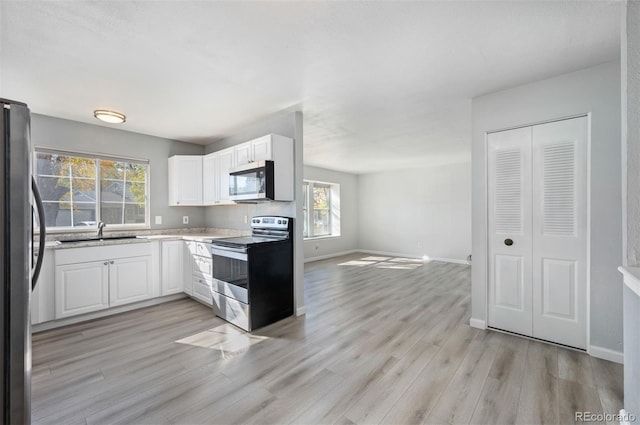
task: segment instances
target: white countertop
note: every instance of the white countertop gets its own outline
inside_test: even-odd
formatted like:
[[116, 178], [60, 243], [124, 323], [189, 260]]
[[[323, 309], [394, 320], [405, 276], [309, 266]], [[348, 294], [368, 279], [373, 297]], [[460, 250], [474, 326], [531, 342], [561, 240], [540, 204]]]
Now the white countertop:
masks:
[[46, 242], [45, 247], [49, 249], [62, 249], [86, 247], [123, 244], [142, 243], [153, 241], [182, 240], [205, 242], [209, 240], [237, 236], [243, 236], [251, 232], [231, 229], [215, 229], [210, 231], [198, 232], [193, 232], [187, 231], [183, 233], [169, 230], [167, 233], [158, 233], [138, 235], [134, 238], [118, 239], [108, 240], [110, 239], [101, 240], [72, 242], [64, 243], [55, 240]]
[[626, 286], [630, 288], [636, 295], [640, 296], [640, 267], [625, 267], [621, 266], [617, 268], [623, 275], [623, 279]]

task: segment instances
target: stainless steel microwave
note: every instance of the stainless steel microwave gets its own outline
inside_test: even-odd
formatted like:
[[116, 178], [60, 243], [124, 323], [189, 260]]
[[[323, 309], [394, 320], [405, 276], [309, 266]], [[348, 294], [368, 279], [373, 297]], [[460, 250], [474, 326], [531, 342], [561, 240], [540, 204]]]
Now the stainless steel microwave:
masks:
[[232, 168], [229, 174], [229, 191], [230, 199], [237, 202], [260, 201], [275, 200], [275, 189], [274, 185], [275, 179], [275, 169], [273, 161], [266, 160], [253, 162]]

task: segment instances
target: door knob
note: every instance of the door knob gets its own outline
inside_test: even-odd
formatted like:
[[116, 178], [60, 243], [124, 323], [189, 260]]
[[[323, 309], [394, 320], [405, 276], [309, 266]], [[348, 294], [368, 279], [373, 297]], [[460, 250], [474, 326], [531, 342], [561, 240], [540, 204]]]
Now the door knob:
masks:
[[514, 242], [513, 241], [512, 239], [508, 238], [504, 240], [504, 244], [507, 246], [512, 246]]

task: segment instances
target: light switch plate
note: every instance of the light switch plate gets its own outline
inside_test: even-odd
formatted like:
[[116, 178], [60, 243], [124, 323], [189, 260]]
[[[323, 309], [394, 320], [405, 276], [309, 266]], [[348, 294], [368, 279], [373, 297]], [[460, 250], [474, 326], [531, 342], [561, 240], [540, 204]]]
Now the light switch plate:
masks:
[[183, 216], [183, 224], [188, 224], [189, 222], [189, 216]]
[[155, 224], [157, 225], [162, 224], [162, 216], [155, 216]]

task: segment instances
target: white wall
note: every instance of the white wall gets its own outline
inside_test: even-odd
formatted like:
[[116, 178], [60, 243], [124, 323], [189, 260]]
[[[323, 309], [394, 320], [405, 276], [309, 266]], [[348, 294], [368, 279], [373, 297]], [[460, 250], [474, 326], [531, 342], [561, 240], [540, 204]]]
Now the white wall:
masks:
[[483, 96], [473, 99], [472, 192], [473, 228], [472, 311], [472, 320], [486, 321], [486, 274], [487, 270], [486, 199], [486, 155], [485, 132], [541, 122], [586, 113], [591, 113], [591, 155], [590, 216], [591, 220], [590, 309], [590, 345], [622, 352], [622, 278], [616, 270], [622, 260], [620, 116], [620, 66], [618, 62], [611, 62], [587, 69]]
[[416, 257], [426, 255], [432, 258], [450, 259], [464, 261], [471, 252], [471, 163], [463, 163], [360, 175], [359, 182], [359, 249], [393, 253]]
[[[624, 233], [626, 237], [622, 247], [625, 254], [624, 265], [640, 267], [640, 2], [630, 1], [626, 6], [621, 36], [622, 90], [622, 147], [624, 196], [623, 201]], [[631, 414], [640, 415], [640, 383], [636, 377], [640, 375], [639, 352], [635, 351], [640, 345], [640, 335], [636, 324], [632, 326], [625, 325], [624, 404], [624, 408]], [[624, 311], [627, 322], [634, 322], [640, 309], [638, 300], [630, 289], [625, 288]]]
[[[201, 227], [205, 225], [205, 210], [201, 207], [169, 207], [167, 186], [168, 182], [168, 157], [174, 155], [201, 155], [205, 151], [203, 146], [150, 136], [102, 126], [83, 123], [36, 114], [32, 114], [31, 131], [33, 147], [45, 147], [73, 152], [117, 155], [149, 160], [150, 186], [150, 214], [151, 228], [157, 229], [164, 228]], [[153, 218], [157, 215], [162, 216], [162, 225], [156, 225]], [[182, 218], [185, 214], [190, 218], [188, 227], [182, 224]], [[127, 128], [125, 123], [122, 128]]]
[[305, 260], [324, 258], [340, 253], [358, 249], [358, 177], [357, 175], [309, 166], [304, 166], [304, 179], [336, 184], [340, 184], [340, 201], [339, 205], [340, 225], [340, 236], [314, 239], [304, 241], [304, 256]]
[[[627, 4], [626, 24], [623, 29], [622, 42], [622, 86], [623, 98], [622, 103], [623, 115], [623, 158], [626, 162], [626, 230], [626, 263], [630, 266], [640, 266], [640, 2], [632, 1]], [[624, 157], [624, 149], [626, 148], [626, 157]]]
[[283, 112], [247, 126], [239, 130], [233, 135], [212, 143], [205, 148], [205, 153], [210, 153], [254, 139], [267, 134], [277, 134], [294, 139], [295, 175], [295, 196], [296, 202], [269, 202], [254, 204], [245, 204], [225, 206], [214, 206], [206, 207], [206, 223], [208, 227], [229, 228], [233, 229], [250, 230], [250, 225], [244, 221], [245, 215], [248, 219], [256, 215], [280, 215], [294, 218], [294, 275], [295, 305], [297, 314], [304, 314], [304, 269], [303, 232], [303, 222], [297, 218], [302, 217], [303, 146], [303, 118], [301, 112]]

